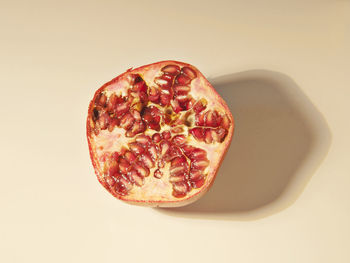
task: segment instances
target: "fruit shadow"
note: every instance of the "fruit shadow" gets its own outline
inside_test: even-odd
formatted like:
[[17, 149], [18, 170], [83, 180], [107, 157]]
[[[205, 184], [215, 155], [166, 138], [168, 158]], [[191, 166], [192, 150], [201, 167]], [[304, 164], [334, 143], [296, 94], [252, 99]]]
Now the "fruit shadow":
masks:
[[156, 208], [155, 211], [174, 216], [189, 218], [224, 220], [254, 220], [274, 214], [286, 208], [295, 202], [327, 154], [331, 143], [331, 131], [322, 115], [291, 78], [281, 73], [265, 70], [252, 70], [214, 78], [209, 80], [217, 91], [226, 101], [235, 119], [235, 131], [233, 140], [219, 171], [215, 183], [206, 195], [196, 202], [187, 206], [178, 208]]

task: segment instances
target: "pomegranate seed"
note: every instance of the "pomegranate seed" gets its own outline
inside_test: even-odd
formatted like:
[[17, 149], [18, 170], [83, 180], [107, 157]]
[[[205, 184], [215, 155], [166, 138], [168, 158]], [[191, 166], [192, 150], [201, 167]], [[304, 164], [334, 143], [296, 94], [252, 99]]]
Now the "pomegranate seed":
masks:
[[160, 131], [161, 128], [159, 123], [153, 122], [152, 122], [148, 124], [148, 128], [156, 131]]
[[216, 133], [211, 131], [213, 130], [209, 129], [206, 129], [205, 132], [205, 142], [208, 143], [208, 144], [213, 142], [213, 140], [212, 133]]
[[118, 126], [119, 122], [117, 119], [113, 118], [111, 118], [110, 121], [108, 128], [108, 131], [111, 131], [109, 132], [113, 131], [114, 127], [117, 126]]
[[226, 130], [222, 128], [217, 128], [219, 129], [215, 129], [217, 130], [215, 131], [218, 136], [218, 138], [217, 142], [222, 142], [225, 138], [227, 134], [227, 130]]
[[129, 145], [131, 151], [137, 155], [138, 155], [144, 152], [144, 148], [142, 146], [135, 142], [131, 143]]
[[110, 186], [111, 186], [112, 188], [115, 183], [115, 179], [114, 178], [110, 176], [106, 176], [105, 179], [106, 183]]
[[158, 168], [154, 173], [154, 177], [158, 179], [160, 179], [161, 178], [163, 174], [162, 173]]
[[191, 164], [191, 168], [200, 170], [204, 170], [209, 164], [209, 161], [206, 159], [202, 160], [194, 160]]
[[165, 164], [165, 161], [163, 159], [159, 159], [157, 163], [158, 168], [164, 168]]
[[140, 176], [145, 177], [149, 176], [150, 171], [149, 170], [148, 168], [141, 165], [137, 163], [136, 162], [133, 166], [134, 168]]
[[130, 151], [127, 151], [124, 155], [126, 160], [130, 163], [134, 162], [136, 160], [136, 156]]
[[171, 97], [170, 94], [165, 94], [163, 92], [160, 96], [160, 103], [161, 105], [166, 106], [170, 104]]
[[189, 130], [192, 135], [199, 141], [203, 141], [204, 137], [204, 129], [202, 128], [194, 128], [190, 130]]
[[174, 89], [173, 87], [175, 93], [179, 95], [184, 95], [188, 94], [189, 90], [190, 92], [190, 87], [188, 86], [176, 85], [175, 87], [174, 85]]
[[165, 159], [169, 160], [169, 161], [176, 157], [178, 157], [182, 156], [182, 153], [179, 147], [172, 145], [170, 148], [170, 149]]
[[186, 141], [186, 137], [183, 135], [176, 135], [174, 138], [173, 136], [172, 143], [176, 145], [181, 145], [185, 143]]
[[169, 74], [176, 75], [179, 73], [180, 73], [180, 67], [176, 65], [168, 65], [164, 67], [160, 70], [162, 71]]
[[155, 85], [156, 83], [159, 87], [164, 88], [170, 88], [172, 83], [171, 82], [170, 80], [167, 80], [160, 77], [158, 77], [154, 79]]
[[178, 95], [176, 98], [179, 103], [183, 103], [188, 101], [189, 99], [190, 98], [186, 95]]
[[109, 98], [107, 106], [107, 110], [110, 112], [112, 112], [114, 109], [117, 103], [117, 97], [115, 93], [113, 93]]
[[205, 113], [203, 112], [198, 113], [200, 114], [196, 114], [196, 125], [200, 126], [204, 126], [205, 124]]
[[132, 113], [133, 118], [137, 121], [140, 121], [141, 120], [141, 116], [139, 112], [137, 110], [133, 110]]
[[144, 123], [144, 122], [140, 121], [142, 122], [138, 121], [140, 122], [135, 122], [132, 127], [131, 129], [126, 132], [126, 137], [132, 137], [139, 133], [141, 133], [145, 131], [146, 127]]
[[176, 113], [180, 112], [182, 109], [180, 105], [179, 104], [178, 100], [174, 99], [176, 100], [171, 100], [171, 103], [170, 101], [173, 111]]
[[186, 75], [191, 79], [193, 79], [197, 77], [197, 76], [196, 72], [192, 69], [188, 67], [183, 67], [181, 71], [182, 73]]
[[190, 84], [191, 80], [187, 75], [181, 74], [177, 76], [175, 82], [178, 84], [182, 85], [186, 85]]
[[200, 179], [204, 176], [203, 175], [202, 171], [199, 170], [191, 169], [189, 176], [189, 177], [191, 181], [195, 181]]
[[125, 174], [127, 173], [130, 167], [130, 165], [128, 161], [122, 158], [120, 158], [119, 161], [119, 167], [120, 173]]
[[151, 143], [151, 138], [149, 136], [142, 134], [143, 135], [138, 135], [135, 140], [140, 144], [146, 146], [144, 145], [148, 145], [148, 143]]
[[148, 150], [149, 153], [153, 161], [156, 161], [158, 157], [158, 152], [156, 146], [157, 145], [151, 145]]
[[171, 138], [171, 134], [170, 131], [164, 131], [162, 132], [162, 136], [165, 140], [169, 140]]
[[129, 109], [129, 104], [127, 102], [123, 102], [125, 103], [118, 104], [115, 109], [116, 110], [116, 114], [120, 116], [127, 112]]
[[114, 191], [118, 194], [121, 195], [126, 195], [128, 192], [126, 188], [122, 183], [118, 182], [117, 182], [114, 187]]
[[150, 101], [155, 103], [159, 103], [160, 93], [160, 91], [155, 87], [150, 87], [149, 92], [149, 99]]
[[171, 166], [174, 167], [181, 165], [187, 165], [187, 161], [185, 157], [183, 156], [179, 156], [181, 157], [178, 157], [172, 160], [171, 162]]
[[155, 144], [156, 143], [160, 142], [162, 138], [160, 134], [159, 133], [155, 133], [154, 135], [153, 133], [152, 140]]
[[175, 76], [173, 76], [170, 74], [164, 73], [166, 74], [163, 74], [160, 78], [165, 80], [169, 82], [173, 82], [172, 81], [174, 77]]
[[105, 107], [106, 106], [107, 98], [102, 92], [99, 97], [96, 99], [99, 101], [96, 101], [96, 104], [102, 107]]
[[140, 157], [140, 160], [141, 158], [143, 164], [148, 168], [153, 168], [154, 166], [154, 164], [151, 158], [147, 153], [143, 153]]
[[131, 182], [124, 177], [122, 175], [119, 180], [119, 181], [125, 188], [128, 193], [132, 188], [133, 187]]
[[112, 152], [111, 159], [117, 161], [119, 156], [118, 152], [114, 152], [113, 154]]
[[184, 175], [187, 171], [186, 167], [182, 166], [177, 166], [175, 167], [171, 167], [170, 170], [170, 175], [173, 176]]
[[205, 182], [205, 179], [203, 178], [201, 178], [195, 181], [191, 181], [191, 184], [192, 188], [199, 188], [203, 186]]
[[109, 171], [108, 172], [109, 176], [116, 177], [118, 174], [119, 168], [117, 163], [113, 163], [115, 164], [109, 167]]
[[179, 183], [174, 183], [173, 186], [173, 191], [174, 189], [173, 195], [176, 197], [181, 197], [185, 196], [188, 191], [190, 190], [188, 184], [185, 182], [177, 182]]
[[181, 175], [174, 176], [170, 176], [169, 178], [169, 182], [173, 184], [173, 183], [182, 182], [186, 180], [186, 176], [183, 174], [179, 174]]
[[136, 170], [132, 170], [131, 172], [130, 170], [129, 176], [134, 183], [138, 186], [142, 186], [144, 183], [144, 178], [138, 175], [137, 171]]
[[207, 154], [205, 150], [198, 148], [194, 148], [196, 149], [193, 149], [189, 155], [189, 158], [192, 160], [206, 159]]
[[103, 113], [99, 118], [99, 123], [101, 130], [104, 130], [108, 128], [109, 120], [110, 118], [108, 114], [107, 113]]
[[214, 110], [215, 111], [207, 111], [206, 115], [205, 116], [205, 120], [206, 126], [212, 127], [216, 127], [220, 125], [221, 121], [221, 117], [218, 113], [218, 112]]
[[206, 100], [202, 98], [202, 99], [199, 100], [194, 104], [193, 109], [197, 114], [202, 111], [206, 108], [207, 102]]
[[128, 130], [132, 125], [134, 121], [134, 119], [130, 113], [126, 113], [128, 114], [125, 114], [122, 118], [120, 122], [120, 127], [121, 127], [126, 130]]
[[170, 143], [167, 141], [163, 141], [165, 140], [161, 141], [160, 146], [161, 151], [161, 155], [164, 156], [168, 151], [170, 147]]
[[182, 127], [180, 126], [178, 127], [176, 127], [171, 130], [172, 133], [182, 133], [184, 131]]

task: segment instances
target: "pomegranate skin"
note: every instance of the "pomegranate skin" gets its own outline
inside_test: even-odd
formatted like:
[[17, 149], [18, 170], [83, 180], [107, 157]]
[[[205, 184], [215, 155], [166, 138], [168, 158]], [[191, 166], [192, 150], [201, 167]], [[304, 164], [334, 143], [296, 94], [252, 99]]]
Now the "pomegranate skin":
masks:
[[[221, 164], [231, 143], [234, 132], [234, 119], [227, 105], [224, 101], [199, 70], [192, 65], [177, 61], [169, 60], [154, 63], [133, 69], [131, 68], [125, 72], [108, 82], [96, 91], [94, 96], [89, 105], [86, 129], [90, 156], [96, 176], [105, 189], [118, 199], [130, 204], [142, 206], [157, 207], [178, 207], [187, 205], [199, 199], [210, 189], [214, 182]], [[141, 74], [150, 71], [157, 71], [168, 66], [168, 71], [179, 73], [178, 67], [186, 70], [191, 77], [195, 77], [195, 80], [201, 80], [195, 82], [192, 87], [194, 94], [199, 94], [203, 93], [205, 98], [209, 103], [213, 102], [215, 107], [219, 108], [220, 111], [225, 113], [229, 120], [229, 125], [226, 136], [222, 142], [217, 144], [218, 152], [212, 153], [212, 148], [204, 148], [210, 156], [215, 156], [215, 160], [208, 158], [210, 163], [205, 182], [197, 189], [191, 191], [184, 196], [177, 198], [160, 198], [156, 199], [142, 198], [137, 198], [127, 195], [122, 195], [111, 190], [106, 180], [103, 169], [100, 162], [101, 156], [98, 155], [95, 143], [94, 134], [91, 128], [91, 116], [93, 115], [94, 103], [99, 95], [111, 86], [115, 85], [128, 76], [132, 74], [139, 74], [142, 76], [147, 74]], [[188, 83], [187, 78], [184, 82], [179, 76], [181, 83]], [[177, 67], [170, 68], [169, 65], [176, 65]], [[193, 138], [192, 140], [195, 146], [197, 142]], [[197, 82], [201, 84], [196, 85]], [[189, 133], [187, 136], [191, 136]]]

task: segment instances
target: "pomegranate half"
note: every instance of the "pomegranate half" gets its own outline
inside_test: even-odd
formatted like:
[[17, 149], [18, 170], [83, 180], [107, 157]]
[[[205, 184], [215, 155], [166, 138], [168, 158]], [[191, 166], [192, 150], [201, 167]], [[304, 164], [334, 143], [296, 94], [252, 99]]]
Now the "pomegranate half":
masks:
[[210, 187], [214, 181], [217, 172], [231, 141], [234, 128], [234, 121], [229, 109], [224, 101], [198, 69], [191, 65], [176, 61], [163, 61], [134, 69], [130, 69], [107, 83], [97, 90], [89, 106], [87, 121], [87, 136], [91, 159], [99, 182], [115, 197], [128, 203], [145, 206], [162, 207], [173, 207], [186, 205], [200, 198]]

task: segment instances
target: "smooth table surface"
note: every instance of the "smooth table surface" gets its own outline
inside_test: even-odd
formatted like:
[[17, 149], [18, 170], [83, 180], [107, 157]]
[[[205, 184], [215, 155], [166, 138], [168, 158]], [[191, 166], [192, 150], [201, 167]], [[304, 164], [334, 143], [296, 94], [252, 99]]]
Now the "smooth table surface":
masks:
[[[1, 99], [0, 159], [2, 168], [0, 190], [0, 262], [277, 262], [350, 262], [350, 117], [350, 1], [256, 1], [0, 1], [0, 77]], [[236, 120], [235, 136], [213, 188], [203, 199], [187, 207], [176, 209], [154, 209], [127, 205], [113, 198], [97, 182], [88, 154], [85, 125], [88, 104], [97, 88], [129, 68], [167, 59], [175, 59], [193, 64], [204, 73], [227, 102]]]

